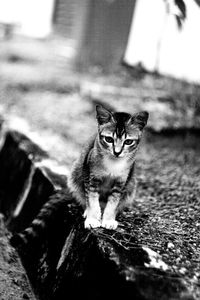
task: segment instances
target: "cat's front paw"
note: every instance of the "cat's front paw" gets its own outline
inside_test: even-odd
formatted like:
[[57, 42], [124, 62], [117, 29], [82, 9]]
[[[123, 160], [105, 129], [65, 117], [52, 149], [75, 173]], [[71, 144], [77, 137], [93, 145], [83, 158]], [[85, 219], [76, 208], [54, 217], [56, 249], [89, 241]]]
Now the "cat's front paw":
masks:
[[99, 220], [94, 218], [88, 218], [90, 217], [86, 218], [86, 219], [84, 223], [84, 227], [89, 229], [92, 228], [97, 228], [101, 226], [101, 224]]
[[112, 219], [113, 220], [103, 220], [101, 226], [102, 227], [106, 228], [107, 229], [116, 229], [118, 225], [118, 222], [117, 221]]

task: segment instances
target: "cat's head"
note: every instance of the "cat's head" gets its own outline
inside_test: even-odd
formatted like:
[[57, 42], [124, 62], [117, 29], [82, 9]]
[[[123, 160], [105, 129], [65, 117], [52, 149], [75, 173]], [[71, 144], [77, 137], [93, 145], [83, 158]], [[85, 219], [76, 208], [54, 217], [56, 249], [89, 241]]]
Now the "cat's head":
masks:
[[141, 137], [143, 129], [147, 123], [148, 117], [149, 116], [148, 112], [144, 111], [131, 115], [127, 113], [123, 112], [112, 112], [97, 104], [96, 109], [96, 116], [98, 124], [99, 142], [99, 146], [103, 152], [109, 154], [112, 158], [132, 157], [135, 153]]

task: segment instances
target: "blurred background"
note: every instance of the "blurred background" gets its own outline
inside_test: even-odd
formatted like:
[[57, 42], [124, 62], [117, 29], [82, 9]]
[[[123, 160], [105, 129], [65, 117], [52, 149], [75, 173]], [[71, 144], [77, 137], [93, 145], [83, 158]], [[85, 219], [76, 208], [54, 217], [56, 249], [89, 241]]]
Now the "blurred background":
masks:
[[90, 65], [95, 65], [101, 67], [107, 71], [119, 64], [120, 60], [124, 60], [128, 64], [133, 66], [139, 63], [148, 70], [162, 73], [191, 81], [200, 81], [200, 75], [198, 71], [200, 62], [199, 60], [200, 43], [196, 32], [200, 24], [200, 16], [199, 1], [192, 0], [187, 2], [187, 8], [183, 0], [157, 0], [153, 1], [135, 0], [116, 1], [112, 0], [94, 1], [85, 0], [81, 1], [63, 0], [58, 0], [30, 1], [20, 0], [15, 1], [9, 0], [0, 0], [0, 12], [1, 38], [7, 39], [17, 35], [32, 38], [48, 39], [56, 36], [64, 39], [66, 49], [62, 51], [62, 47], [60, 50], [63, 55], [69, 58], [75, 58], [77, 63], [81, 69]]
[[200, 25], [200, 4], [198, 0], [185, 1], [181, 0], [62, 0], [0, 0], [0, 112], [15, 129], [32, 132], [39, 132], [37, 139], [51, 154], [62, 162], [71, 164], [72, 159], [78, 155], [82, 144], [95, 129], [95, 104], [100, 103], [107, 105], [112, 109], [133, 112], [144, 109], [150, 112], [148, 127], [157, 132], [168, 129], [173, 130], [200, 129], [199, 87], [200, 79], [200, 41], [198, 29]]
[[49, 153], [50, 157], [55, 159], [59, 165], [68, 171], [74, 160], [79, 154], [88, 137], [96, 131], [95, 110], [96, 104], [102, 104], [111, 110], [123, 111], [131, 113], [146, 109], [150, 115], [137, 159], [138, 192], [134, 201], [134, 214], [138, 215], [145, 222], [134, 223], [132, 229], [140, 242], [163, 255], [163, 260], [182, 276], [190, 288], [197, 295], [195, 299], [200, 299], [200, 224], [199, 220], [200, 194], [200, 36], [200, 0], [9, 0], [0, 0], [0, 121], [4, 120], [5, 127], [23, 132]]

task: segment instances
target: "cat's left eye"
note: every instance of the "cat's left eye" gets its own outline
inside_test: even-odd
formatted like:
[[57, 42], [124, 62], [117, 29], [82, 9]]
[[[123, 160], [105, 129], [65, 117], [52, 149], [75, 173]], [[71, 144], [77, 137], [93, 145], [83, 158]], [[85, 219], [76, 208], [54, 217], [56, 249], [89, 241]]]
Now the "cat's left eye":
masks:
[[114, 141], [112, 137], [108, 136], [105, 136], [105, 141], [108, 143], [113, 143], [113, 141]]
[[132, 139], [126, 139], [124, 143], [124, 144], [129, 145], [133, 144], [134, 142], [134, 140]]

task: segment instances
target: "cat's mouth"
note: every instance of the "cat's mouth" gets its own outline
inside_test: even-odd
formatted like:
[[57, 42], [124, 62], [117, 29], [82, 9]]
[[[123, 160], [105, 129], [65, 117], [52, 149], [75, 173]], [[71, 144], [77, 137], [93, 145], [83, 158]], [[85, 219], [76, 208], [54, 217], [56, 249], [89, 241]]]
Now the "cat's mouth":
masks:
[[121, 153], [113, 153], [113, 157], [116, 159], [119, 159], [124, 157], [125, 156]]
[[119, 158], [123, 156], [122, 151], [123, 150], [118, 151], [118, 152], [113, 149], [114, 151], [113, 150], [113, 155], [117, 158]]

